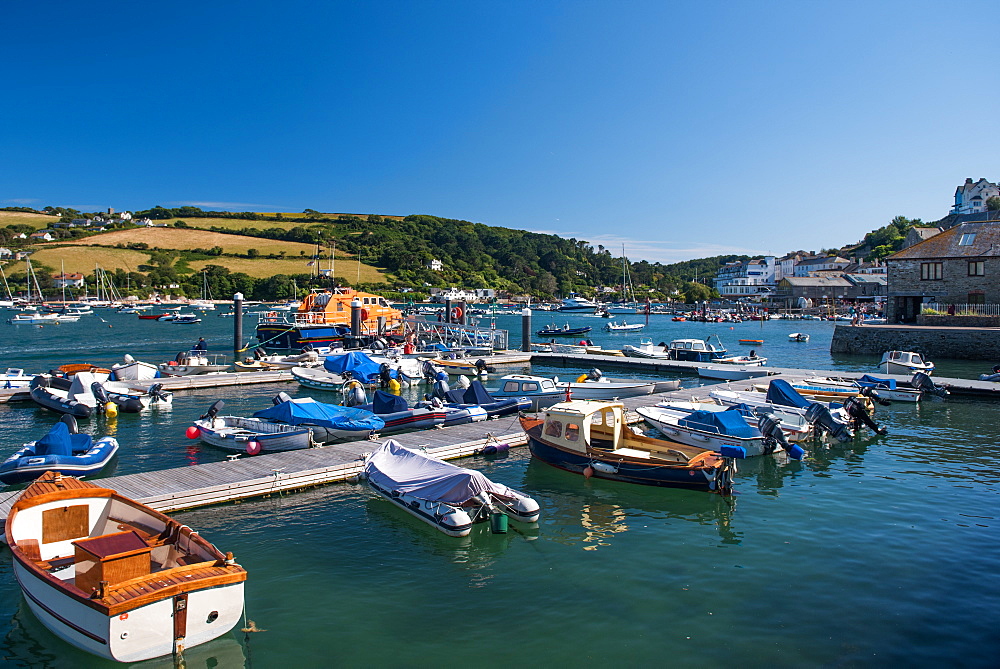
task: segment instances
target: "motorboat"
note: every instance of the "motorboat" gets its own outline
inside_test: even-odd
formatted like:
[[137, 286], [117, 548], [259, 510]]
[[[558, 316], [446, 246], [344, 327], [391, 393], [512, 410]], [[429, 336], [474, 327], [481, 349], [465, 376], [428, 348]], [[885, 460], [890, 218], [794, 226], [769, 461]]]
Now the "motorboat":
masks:
[[697, 370], [699, 377], [719, 380], [736, 381], [768, 376], [772, 372], [759, 366], [739, 366], [727, 364], [723, 365], [711, 365], [699, 366]]
[[520, 423], [528, 438], [528, 445], [532, 456], [552, 466], [585, 476], [648, 485], [675, 487], [731, 494], [735, 460], [746, 456], [742, 447], [728, 447], [720, 455], [710, 449], [657, 439], [634, 433], [627, 425], [624, 418], [624, 407], [621, 403], [586, 400], [572, 400], [558, 403], [546, 409], [539, 417], [520, 416]]
[[634, 323], [630, 324], [623, 320], [620, 324], [614, 321], [607, 322], [603, 327], [604, 330], [610, 332], [633, 332], [642, 330], [646, 325], [643, 323]]
[[111, 436], [105, 436], [95, 441], [87, 434], [79, 434], [74, 417], [65, 414], [42, 438], [24, 445], [0, 464], [0, 482], [11, 485], [34, 480], [46, 472], [51, 471], [67, 476], [83, 477], [99, 474], [111, 461], [119, 449], [119, 443]]
[[380, 390], [375, 390], [371, 403], [352, 405], [356, 407], [372, 413], [384, 422], [384, 426], [377, 431], [381, 433], [392, 433], [410, 430], [419, 430], [426, 429], [441, 425], [445, 422], [446, 414], [443, 407], [435, 407], [427, 406], [411, 408], [402, 397]]
[[168, 407], [172, 404], [173, 396], [171, 392], [163, 391], [163, 383], [153, 383], [145, 390], [138, 390], [125, 383], [105, 379], [97, 380], [91, 383], [91, 391], [97, 400], [99, 406], [107, 407], [109, 402], [115, 404], [118, 410], [131, 413], [136, 413], [151, 407], [161, 408]]
[[523, 397], [516, 397], [496, 398], [486, 389], [480, 381], [474, 380], [465, 388], [458, 388], [450, 390], [445, 393], [447, 402], [445, 406], [461, 408], [478, 407], [484, 410], [488, 418], [497, 418], [530, 409], [532, 405], [530, 399]]
[[913, 388], [905, 388], [898, 386], [895, 379], [874, 377], [866, 374], [857, 379], [837, 377], [811, 377], [804, 379], [804, 383], [816, 387], [844, 388], [846, 392], [854, 391], [863, 394], [867, 394], [884, 400], [910, 402], [918, 402], [922, 394], [920, 390]]
[[202, 350], [180, 351], [174, 360], [157, 365], [157, 369], [163, 374], [171, 376], [184, 376], [224, 372], [231, 366], [224, 362], [225, 357], [221, 354], [210, 354]]
[[554, 381], [548, 378], [521, 374], [512, 374], [501, 377], [499, 387], [488, 389], [489, 394], [496, 399], [511, 398], [528, 398], [531, 402], [531, 410], [536, 411], [554, 404], [565, 398], [565, 391], [557, 387]]
[[10, 325], [36, 325], [55, 324], [67, 322], [76, 322], [80, 320], [80, 315], [63, 314], [53, 313], [46, 313], [42, 314], [17, 314], [7, 321]]
[[920, 353], [906, 351], [892, 351], [884, 352], [878, 368], [888, 374], [897, 374], [910, 375], [916, 372], [922, 372], [930, 376], [934, 370], [934, 363], [929, 361], [924, 360]]
[[591, 331], [592, 327], [588, 326], [572, 327], [567, 323], [560, 328], [553, 323], [535, 332], [539, 336], [577, 336], [585, 334]]
[[758, 356], [755, 351], [751, 351], [749, 355], [737, 355], [724, 357], [713, 360], [714, 364], [736, 365], [746, 367], [766, 365], [768, 360], [766, 357]]
[[42, 374], [34, 377], [29, 386], [29, 394], [36, 403], [45, 408], [60, 413], [69, 414], [77, 418], [88, 418], [97, 411], [98, 403], [91, 389], [92, 382], [97, 381], [90, 372], [80, 372], [69, 378], [50, 374]]
[[800, 333], [792, 333], [788, 335], [789, 341], [798, 342], [808, 342], [810, 338], [810, 335], [806, 333]]
[[600, 305], [595, 302], [580, 295], [572, 294], [568, 297], [563, 299], [557, 310], [561, 312], [582, 312], [593, 313]]
[[981, 374], [979, 378], [980, 381], [1000, 382], [1000, 365], [995, 365], [989, 374]]
[[251, 455], [309, 448], [316, 444], [312, 438], [312, 429], [305, 425], [295, 426], [252, 417], [220, 416], [218, 414], [225, 404], [223, 400], [217, 400], [206, 413], [192, 423], [197, 430], [197, 435], [192, 431], [187, 435], [227, 451], [245, 453]]
[[[202, 319], [193, 314], [182, 314], [178, 313], [171, 321], [175, 324], [193, 324], [200, 323]], [[159, 320], [165, 320], [164, 318]]]
[[402, 446], [390, 438], [364, 460], [364, 478], [371, 489], [380, 496], [447, 535], [457, 537], [467, 536], [471, 531], [474, 523], [488, 521], [491, 515], [503, 514], [519, 522], [532, 523], [538, 520], [541, 509], [536, 501], [524, 494], [490, 480], [481, 472], [456, 466]]
[[626, 357], [667, 359], [669, 356], [666, 344], [662, 342], [654, 346], [651, 339], [641, 339], [639, 345], [626, 345], [622, 346], [622, 352]]
[[182, 652], [228, 633], [243, 616], [246, 570], [235, 562], [232, 553], [223, 553], [193, 529], [127, 497], [85, 481], [48, 471], [24, 490], [12, 506], [5, 524], [6, 541], [13, 558], [13, 571], [29, 608], [38, 620], [59, 638], [82, 650], [110, 660], [131, 663]]
[[29, 386], [35, 375], [26, 374], [22, 368], [13, 368], [8, 368], [3, 375], [0, 375], [0, 388], [5, 389], [10, 389], [25, 388]]
[[788, 441], [802, 441], [813, 435], [812, 426], [804, 416], [804, 412], [786, 411], [781, 407], [771, 407], [763, 408], [742, 403], [726, 405], [713, 401], [707, 402], [687, 401], [671, 399], [666, 399], [659, 402], [657, 406], [686, 412], [703, 411], [737, 411], [742, 415], [747, 424], [760, 430], [760, 420], [765, 416], [770, 416], [773, 421], [777, 422]]
[[334, 442], [369, 438], [372, 434], [381, 430], [386, 423], [371, 412], [355, 407], [348, 407], [319, 402], [310, 397], [293, 399], [282, 391], [272, 400], [273, 406], [253, 413], [253, 417], [284, 424], [309, 427], [313, 432], [313, 440], [323, 444]]
[[243, 361], [238, 361], [233, 364], [236, 371], [263, 371], [289, 369], [296, 367], [315, 367], [321, 365], [319, 355], [315, 350], [310, 350], [297, 354], [288, 355], [280, 354], [266, 354], [258, 347], [254, 351], [254, 355]]
[[769, 430], [767, 434], [749, 425], [739, 411], [714, 411], [708, 410], [684, 411], [657, 405], [652, 407], [640, 407], [635, 410], [643, 419], [667, 437], [685, 444], [707, 448], [719, 453], [723, 447], [743, 447], [747, 457], [772, 454], [778, 446], [783, 446], [790, 457], [800, 460], [803, 454], [802, 449], [789, 444], [775, 421], [768, 426]]
[[727, 351], [720, 340], [716, 335], [712, 335], [706, 340], [687, 338], [672, 340], [666, 347], [667, 357], [681, 361], [704, 362], [714, 363], [726, 358]]
[[135, 360], [131, 355], [125, 354], [123, 362], [112, 365], [110, 379], [117, 381], [142, 381], [149, 380], [161, 377], [160, 371], [156, 365]]

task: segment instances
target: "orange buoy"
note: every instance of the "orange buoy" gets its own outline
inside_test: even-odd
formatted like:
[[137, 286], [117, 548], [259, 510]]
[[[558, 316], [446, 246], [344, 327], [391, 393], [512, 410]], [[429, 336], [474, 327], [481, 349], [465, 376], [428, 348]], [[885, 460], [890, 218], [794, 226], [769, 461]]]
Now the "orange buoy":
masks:
[[588, 466], [584, 468], [583, 473], [584, 477], [588, 479], [592, 477], [594, 473], [594, 469], [589, 465]]

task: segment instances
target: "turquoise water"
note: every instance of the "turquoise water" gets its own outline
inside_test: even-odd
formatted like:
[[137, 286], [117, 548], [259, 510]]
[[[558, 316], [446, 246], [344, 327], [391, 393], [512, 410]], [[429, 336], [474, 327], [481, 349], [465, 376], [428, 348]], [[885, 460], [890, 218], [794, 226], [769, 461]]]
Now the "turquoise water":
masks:
[[[762, 458], [741, 463], [735, 498], [583, 479], [531, 460], [522, 448], [503, 460], [469, 459], [463, 463], [537, 498], [544, 512], [537, 528], [512, 523], [508, 535], [490, 535], [482, 525], [468, 539], [447, 538], [356, 485], [334, 485], [291, 495], [176, 514], [248, 568], [247, 613], [264, 632], [247, 636], [237, 632], [188, 654], [188, 666], [327, 666], [578, 665], [779, 666], [824, 665], [995, 666], [1000, 642], [995, 626], [1000, 603], [998, 505], [1000, 486], [1000, 429], [994, 404], [959, 399], [878, 408], [889, 435], [811, 452], [805, 461], [785, 464]], [[150, 362], [163, 362], [204, 335], [214, 349], [232, 348], [232, 321], [209, 315], [200, 326], [176, 326], [105, 314], [86, 321], [41, 329], [9, 326], [0, 354], [7, 365], [38, 371], [66, 362], [112, 363], [127, 352]], [[222, 453], [184, 438], [184, 428], [219, 396], [236, 412], [260, 409], [274, 393], [294, 385], [179, 393], [171, 410], [118, 417], [113, 430], [123, 445], [118, 474], [222, 459]], [[868, 370], [875, 360], [829, 356], [830, 323], [792, 322], [716, 326], [654, 320], [648, 335], [655, 341], [718, 332], [732, 351], [738, 338], [765, 338], [759, 350], [773, 365]], [[0, 554], [0, 657], [6, 666], [55, 667], [104, 666], [51, 636], [25, 608], [6, 555]], [[7, 454], [24, 440], [42, 435], [56, 417], [28, 404], [0, 405], [0, 450]], [[980, 371], [974, 363], [937, 361], [941, 375], [972, 377]], [[638, 340], [638, 336], [604, 335], [595, 331], [592, 338], [606, 346]], [[807, 345], [784, 341], [793, 330], [813, 334]], [[109, 429], [103, 418], [83, 426], [97, 435]], [[519, 341], [519, 318], [500, 321]], [[560, 322], [604, 322], [577, 316]], [[587, 370], [551, 370], [566, 377]]]

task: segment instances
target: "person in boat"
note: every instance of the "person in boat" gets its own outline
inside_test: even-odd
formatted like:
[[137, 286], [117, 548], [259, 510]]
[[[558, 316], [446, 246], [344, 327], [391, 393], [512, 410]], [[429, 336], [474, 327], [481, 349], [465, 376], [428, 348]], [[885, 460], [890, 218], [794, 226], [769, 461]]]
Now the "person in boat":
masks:
[[197, 351], [207, 351], [207, 345], [204, 338], [200, 337], [196, 344], [194, 346], [192, 350]]

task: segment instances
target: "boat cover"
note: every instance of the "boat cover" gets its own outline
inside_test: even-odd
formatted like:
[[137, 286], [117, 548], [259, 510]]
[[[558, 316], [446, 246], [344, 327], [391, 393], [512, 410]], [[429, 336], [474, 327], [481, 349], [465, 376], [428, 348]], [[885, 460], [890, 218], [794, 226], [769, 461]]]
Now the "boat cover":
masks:
[[700, 410], [693, 412], [686, 417], [678, 420], [678, 425], [725, 436], [744, 438], [758, 437], [759, 433], [749, 426], [741, 415], [734, 411], [726, 411], [716, 412]]
[[351, 351], [343, 354], [327, 356], [324, 362], [324, 368], [332, 373], [343, 375], [345, 371], [350, 371], [353, 377], [366, 382], [378, 376], [379, 370], [379, 365], [373, 361], [365, 354], [359, 351]]
[[322, 403], [310, 398], [296, 398], [254, 413], [253, 417], [295, 425], [306, 424], [329, 428], [349, 430], [378, 430], [384, 428], [385, 422], [371, 412], [362, 409]]
[[866, 374], [857, 380], [858, 385], [865, 387], [865, 386], [882, 388], [890, 390], [896, 390], [896, 379], [884, 379], [870, 376]]
[[410, 408], [405, 400], [401, 397], [382, 390], [376, 390], [373, 397], [372, 408], [372, 412], [379, 415], [408, 411]]
[[92, 439], [89, 434], [79, 434], [71, 435], [67, 425], [60, 421], [54, 425], [44, 437], [36, 441], [33, 450], [36, 456], [50, 455], [57, 456], [73, 456], [74, 452], [78, 453], [87, 451], [91, 447]]
[[766, 402], [773, 404], [808, 409], [812, 402], [806, 399], [793, 388], [787, 381], [781, 379], [777, 379], [770, 382], [766, 396]]
[[475, 380], [471, 382], [468, 388], [457, 388], [449, 391], [445, 394], [449, 402], [459, 404], [468, 404], [483, 405], [495, 403], [498, 400], [490, 394], [480, 381]]
[[99, 375], [89, 372], [78, 372], [73, 376], [70, 388], [68, 392], [68, 397], [92, 405], [96, 404], [96, 400], [93, 399], [92, 384], [96, 382], [103, 384], [107, 380], [107, 376], [103, 374]]
[[406, 448], [390, 438], [366, 460], [365, 471], [370, 481], [381, 488], [431, 501], [438, 501], [452, 505], [461, 505], [477, 495], [486, 492], [506, 500], [514, 500], [518, 494], [505, 486], [493, 482], [480, 472], [455, 466]]
[[742, 416], [746, 418], [756, 418], [756, 415], [751, 407], [745, 403], [734, 404], [730, 406], [725, 410], [730, 411], [736, 411]]

